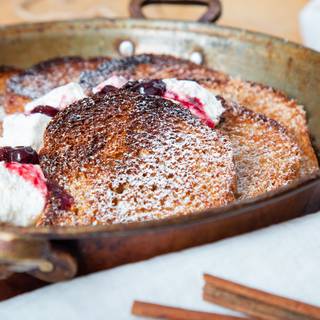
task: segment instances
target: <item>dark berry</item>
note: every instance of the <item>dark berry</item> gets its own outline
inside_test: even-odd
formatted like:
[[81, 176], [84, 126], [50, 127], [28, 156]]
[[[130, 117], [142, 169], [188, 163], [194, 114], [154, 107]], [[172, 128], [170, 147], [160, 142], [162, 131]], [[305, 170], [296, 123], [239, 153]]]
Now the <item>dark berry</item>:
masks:
[[107, 94], [113, 91], [115, 91], [119, 89], [111, 85], [107, 85], [103, 87], [99, 92], [101, 94]]
[[20, 146], [18, 147], [4, 147], [0, 148], [0, 161], [11, 162], [16, 162], [24, 164], [39, 164], [39, 159], [38, 155], [36, 151], [30, 147], [24, 147]]
[[59, 110], [53, 107], [45, 105], [41, 105], [43, 106], [38, 106], [31, 111], [32, 114], [37, 113], [45, 114], [46, 115], [50, 117], [54, 117], [59, 111]]
[[60, 210], [70, 210], [72, 206], [74, 203], [74, 198], [69, 194], [60, 186], [56, 183], [52, 181], [47, 181], [47, 183], [48, 189], [54, 199], [56, 204]]
[[166, 86], [164, 82], [161, 80], [152, 80], [148, 81], [130, 81], [122, 88], [135, 92], [137, 92], [143, 95], [150, 95], [163, 96], [166, 90]]

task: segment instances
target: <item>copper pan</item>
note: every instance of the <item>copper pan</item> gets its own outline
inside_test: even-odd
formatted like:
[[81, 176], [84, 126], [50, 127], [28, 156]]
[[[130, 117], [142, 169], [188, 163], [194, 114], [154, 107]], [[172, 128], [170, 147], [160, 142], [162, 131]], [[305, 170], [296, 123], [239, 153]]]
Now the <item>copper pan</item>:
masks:
[[[92, 19], [7, 26], [0, 28], [0, 64], [11, 64], [25, 67], [44, 59], [61, 55], [81, 55], [86, 56], [103, 55], [116, 56], [127, 54], [148, 52], [172, 54], [186, 58], [195, 58], [209, 66], [246, 79], [264, 83], [279, 88], [306, 106], [308, 112], [310, 128], [316, 149], [320, 144], [320, 63], [320, 54], [296, 44], [266, 35], [233, 28], [222, 27], [207, 23], [172, 21], [152, 21], [140, 19]], [[20, 228], [16, 227], [0, 227], [0, 257], [2, 276], [7, 277], [16, 272], [26, 272], [39, 279], [49, 282], [53, 282], [135, 261], [146, 259], [157, 255], [207, 243], [260, 228], [316, 211], [320, 208], [320, 179], [318, 173], [285, 188], [250, 201], [242, 202], [218, 209], [212, 209], [188, 216], [152, 222], [93, 227]], [[209, 11], [203, 16], [201, 21], [213, 21], [221, 14], [219, 1], [191, 1], [198, 3], [209, 3]], [[147, 2], [139, 0], [131, 4], [131, 13], [136, 17], [142, 17], [141, 6]]]

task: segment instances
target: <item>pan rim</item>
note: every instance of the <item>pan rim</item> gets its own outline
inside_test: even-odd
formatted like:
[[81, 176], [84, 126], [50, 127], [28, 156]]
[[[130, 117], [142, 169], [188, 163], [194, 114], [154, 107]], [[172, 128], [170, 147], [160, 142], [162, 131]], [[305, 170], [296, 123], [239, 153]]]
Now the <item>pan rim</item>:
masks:
[[117, 28], [126, 28], [131, 29], [132, 27], [145, 29], [147, 25], [154, 28], [164, 30], [181, 29], [178, 31], [192, 32], [211, 35], [210, 34], [217, 32], [223, 33], [226, 32], [233, 33], [227, 35], [235, 37], [243, 35], [247, 36], [254, 36], [255, 39], [261, 40], [274, 41], [280, 44], [284, 44], [293, 48], [305, 50], [316, 55], [320, 60], [320, 53], [313, 49], [306, 47], [303, 45], [287, 39], [257, 31], [254, 31], [242, 28], [213, 24], [188, 21], [175, 20], [157, 19], [148, 20], [128, 18], [89, 18], [85, 19], [57, 20], [43, 22], [27, 22], [15, 24], [0, 25], [0, 35], [3, 36], [8, 32], [15, 33], [23, 32], [25, 34], [33, 31], [38, 32], [43, 32], [51, 27], [70, 25], [76, 25], [86, 30], [86, 24], [97, 24]]

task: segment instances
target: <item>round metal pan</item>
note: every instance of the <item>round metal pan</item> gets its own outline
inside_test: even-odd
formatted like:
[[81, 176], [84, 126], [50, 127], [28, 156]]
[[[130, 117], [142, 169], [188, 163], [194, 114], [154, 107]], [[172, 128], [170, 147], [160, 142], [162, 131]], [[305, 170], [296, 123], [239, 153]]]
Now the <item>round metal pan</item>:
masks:
[[[0, 28], [0, 64], [13, 65], [25, 67], [41, 60], [57, 56], [70, 55], [95, 56], [96, 55], [119, 56], [123, 46], [123, 41], [131, 42], [129, 53], [164, 53], [187, 58], [197, 55], [202, 56], [205, 64], [209, 66], [236, 76], [273, 86], [284, 91], [306, 106], [309, 118], [310, 130], [317, 148], [320, 144], [320, 71], [320, 54], [296, 44], [262, 34], [204, 23], [198, 23], [175, 21], [156, 21], [125, 19], [108, 20], [104, 19], [83, 20], [9, 26]], [[249, 201], [241, 202], [219, 209], [210, 209], [204, 212], [182, 217], [153, 222], [91, 227], [20, 228], [16, 227], [0, 227], [0, 257], [2, 276], [7, 277], [14, 272], [27, 272], [38, 278], [49, 282], [53, 282], [115, 266], [121, 264], [144, 259], [157, 255], [218, 240], [230, 236], [246, 232], [313, 212], [320, 208], [320, 180], [318, 173], [285, 188]], [[218, 16], [211, 14], [212, 20]]]

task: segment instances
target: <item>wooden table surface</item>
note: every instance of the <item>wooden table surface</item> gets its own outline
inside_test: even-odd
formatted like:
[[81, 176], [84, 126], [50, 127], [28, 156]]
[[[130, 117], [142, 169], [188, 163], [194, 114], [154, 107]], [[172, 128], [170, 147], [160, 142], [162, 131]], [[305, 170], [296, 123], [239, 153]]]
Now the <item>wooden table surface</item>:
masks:
[[[301, 9], [307, 2], [307, 0], [222, 0], [224, 9], [222, 18], [219, 23], [225, 25], [234, 26], [263, 32], [286, 38], [297, 42], [301, 41], [298, 29], [298, 14]], [[111, 17], [128, 16], [128, 6], [129, 0], [120, 0], [116, 1], [106, 0], [35, 0], [33, 7], [32, 1], [20, 0], [0, 0], [0, 24], [7, 24], [20, 23], [25, 21], [29, 21], [39, 20], [45, 16], [46, 19], [69, 18], [88, 16], [99, 16], [103, 15]], [[156, 18], [190, 19], [194, 20], [201, 15], [203, 8], [188, 7], [183, 9], [179, 6], [150, 6], [145, 11], [149, 17]], [[0, 300], [6, 299], [22, 292], [30, 290], [43, 285], [42, 281], [34, 280], [30, 276], [17, 275], [5, 281], [0, 281]], [[25, 8], [18, 7], [19, 3], [26, 3]], [[32, 15], [28, 10], [33, 12]]]
[[[219, 23], [225, 25], [229, 25], [264, 32], [286, 38], [293, 41], [300, 42], [301, 40], [298, 27], [298, 15], [300, 10], [309, 0], [222, 0], [224, 10], [222, 18]], [[119, 0], [117, 1], [107, 0], [14, 0], [6, 1], [0, 0], [0, 24], [8, 24], [45, 19], [50, 19], [96, 16], [123, 17], [128, 16], [128, 4], [130, 0]], [[182, 9], [181, 6], [166, 5], [158, 6], [152, 5], [145, 9], [146, 14], [150, 17], [155, 18], [196, 19], [204, 9], [199, 7], [191, 6]]]

